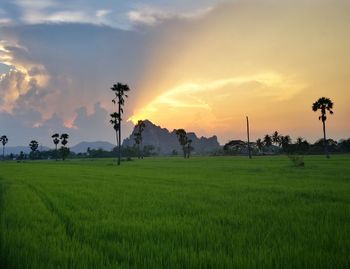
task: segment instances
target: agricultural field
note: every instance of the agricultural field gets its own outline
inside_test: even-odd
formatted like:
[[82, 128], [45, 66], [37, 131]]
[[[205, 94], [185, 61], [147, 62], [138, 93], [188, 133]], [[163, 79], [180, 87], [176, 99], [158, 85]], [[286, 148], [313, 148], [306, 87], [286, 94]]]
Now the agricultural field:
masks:
[[333, 156], [328, 160], [322, 156], [305, 157], [305, 167], [297, 167], [285, 156], [247, 159], [243, 157], [196, 157], [186, 160], [179, 157], [169, 158], [150, 158], [125, 162], [119, 167], [115, 166], [115, 159], [52, 161], [4, 162], [0, 164], [0, 268], [227, 268], [350, 268], [350, 156]]

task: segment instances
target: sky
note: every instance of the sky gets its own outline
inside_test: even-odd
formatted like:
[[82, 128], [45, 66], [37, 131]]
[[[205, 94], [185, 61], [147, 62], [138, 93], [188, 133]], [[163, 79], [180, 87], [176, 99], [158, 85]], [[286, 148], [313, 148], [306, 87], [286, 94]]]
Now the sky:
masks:
[[116, 82], [127, 83], [131, 89], [125, 108], [123, 123], [123, 137], [129, 136], [136, 120], [147, 119], [170, 130], [181, 128], [195, 132], [199, 136], [217, 135], [221, 145], [232, 139], [245, 139], [245, 117], [249, 115], [251, 134], [253, 140], [276, 131], [290, 135], [295, 139], [300, 136], [313, 142], [322, 136], [322, 126], [317, 114], [311, 110], [312, 103], [322, 96], [331, 98], [334, 103], [334, 114], [327, 119], [327, 134], [335, 140], [350, 137], [350, 89], [350, 31], [350, 2], [346, 0], [234, 0], [230, 1], [208, 0], [153, 0], [147, 1], [89, 0], [0, 0], [0, 135], [8, 135], [10, 145], [28, 145], [33, 138], [43, 145], [52, 146], [51, 135], [57, 132], [70, 134], [70, 146], [82, 141], [114, 141], [115, 133], [109, 122], [109, 114], [115, 110], [111, 101], [113, 93], [109, 88]]

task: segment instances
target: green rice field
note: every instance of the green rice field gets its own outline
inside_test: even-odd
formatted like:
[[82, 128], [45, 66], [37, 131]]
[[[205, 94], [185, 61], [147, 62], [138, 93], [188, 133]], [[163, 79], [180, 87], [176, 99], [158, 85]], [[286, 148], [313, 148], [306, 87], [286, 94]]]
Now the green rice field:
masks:
[[245, 157], [196, 157], [186, 160], [179, 157], [169, 158], [150, 158], [125, 162], [118, 168], [113, 159], [52, 161], [0, 162], [0, 268], [46, 268], [248, 268], [350, 268], [350, 156], [333, 156], [328, 160], [322, 156], [305, 157], [305, 167], [295, 167], [286, 156], [270, 157], [257, 157], [250, 160]]

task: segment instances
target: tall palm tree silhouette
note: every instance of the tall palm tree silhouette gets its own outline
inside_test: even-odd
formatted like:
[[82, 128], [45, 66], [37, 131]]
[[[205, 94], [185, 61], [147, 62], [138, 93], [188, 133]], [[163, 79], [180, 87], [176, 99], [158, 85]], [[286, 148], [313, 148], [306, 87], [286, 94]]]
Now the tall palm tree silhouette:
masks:
[[57, 148], [60, 141], [59, 138], [59, 134], [57, 133], [53, 134], [51, 137], [53, 138], [53, 142], [55, 145], [55, 156], [57, 162], [58, 153], [57, 155]]
[[280, 139], [282, 147], [283, 150], [286, 151], [288, 147], [291, 143], [291, 141], [292, 141], [290, 136], [288, 135], [284, 136], [282, 135]]
[[3, 146], [3, 160], [5, 160], [5, 146], [8, 142], [8, 139], [6, 135], [4, 135], [0, 137], [0, 140]]
[[313, 111], [315, 112], [319, 110], [321, 111], [321, 116], [319, 116], [319, 120], [321, 120], [323, 125], [323, 134], [324, 138], [323, 139], [324, 151], [327, 158], [331, 157], [329, 155], [327, 144], [326, 133], [326, 128], [325, 123], [327, 119], [326, 112], [327, 114], [327, 110], [330, 114], [333, 114], [333, 110], [332, 112], [333, 106], [334, 104], [333, 103], [330, 99], [325, 97], [322, 97], [317, 100], [317, 101], [313, 103], [312, 108]]
[[[183, 149], [184, 157], [185, 159], [187, 156], [187, 152], [188, 148], [186, 148], [186, 146], [188, 143], [189, 142], [186, 131], [183, 129], [178, 129], [177, 131], [176, 129], [176, 134], [178, 138], [179, 142]], [[192, 142], [191, 140], [190, 143]]]
[[144, 130], [146, 126], [144, 122], [145, 121], [139, 120], [135, 127], [136, 130], [137, 128], [137, 132], [134, 133], [134, 138], [136, 145], [137, 143], [138, 149], [138, 155], [139, 160], [141, 157], [143, 160], [143, 154], [141, 149], [139, 148], [142, 148], [142, 142], [143, 138], [142, 137], [142, 133]]
[[62, 146], [61, 148], [62, 160], [65, 160], [68, 154], [69, 154], [69, 150], [66, 146], [68, 142], [69, 135], [65, 133], [62, 133], [60, 137]]
[[62, 134], [61, 134], [60, 140], [61, 138], [61, 143], [63, 146], [67, 146], [66, 145], [68, 142], [69, 135], [65, 133], [64, 133]]
[[273, 143], [277, 146], [281, 144], [281, 137], [278, 132], [279, 131], [276, 131], [272, 134], [271, 138]]
[[32, 158], [35, 159], [35, 153], [37, 150], [39, 146], [39, 144], [36, 140], [32, 140], [29, 145], [30, 148], [32, 152], [31, 155]]
[[272, 139], [270, 135], [266, 134], [263, 139], [264, 143], [266, 147], [270, 147], [272, 144]]
[[114, 104], [118, 104], [118, 112], [115, 112], [110, 115], [111, 117], [110, 123], [112, 124], [114, 129], [116, 132], [116, 136], [118, 147], [118, 165], [120, 165], [121, 159], [121, 125], [122, 117], [123, 111], [124, 113], [123, 107], [125, 103], [125, 98], [129, 97], [126, 93], [131, 90], [127, 84], [123, 84], [118, 82], [119, 83], [112, 85], [111, 89], [115, 94], [115, 98], [111, 99]]

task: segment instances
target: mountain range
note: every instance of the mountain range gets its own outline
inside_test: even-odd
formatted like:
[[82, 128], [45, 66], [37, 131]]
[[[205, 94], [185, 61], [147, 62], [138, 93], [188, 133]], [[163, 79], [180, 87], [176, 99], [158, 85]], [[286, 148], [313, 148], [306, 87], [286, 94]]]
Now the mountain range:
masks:
[[[154, 124], [148, 120], [144, 120], [145, 126], [144, 130], [142, 134], [143, 141], [143, 145], [150, 145], [154, 146], [156, 153], [160, 155], [167, 155], [172, 154], [175, 150], [178, 154], [182, 154], [182, 149], [179, 143], [178, 139], [176, 135], [176, 129], [171, 132], [165, 128], [163, 128]], [[212, 152], [220, 147], [216, 136], [208, 137], [210, 138], [202, 137], [198, 138], [196, 134], [192, 132], [187, 133], [188, 138], [192, 140], [193, 154], [204, 154]], [[136, 130], [134, 129], [130, 136], [123, 141], [123, 146], [129, 146], [131, 147], [135, 145], [134, 136]]]

